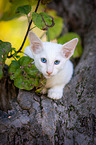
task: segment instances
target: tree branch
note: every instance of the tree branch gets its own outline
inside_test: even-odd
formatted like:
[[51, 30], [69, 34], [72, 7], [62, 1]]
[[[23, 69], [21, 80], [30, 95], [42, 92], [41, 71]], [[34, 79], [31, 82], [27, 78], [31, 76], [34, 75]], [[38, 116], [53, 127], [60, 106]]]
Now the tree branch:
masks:
[[[29, 25], [25, 36], [21, 46], [17, 52], [18, 53], [21, 51], [25, 43], [27, 37], [30, 30], [30, 27], [32, 23], [32, 18], [31, 21], [30, 20]], [[38, 0], [37, 6], [36, 7], [35, 12], [37, 12], [40, 2], [40, 0]], [[13, 57], [14, 54], [11, 55], [6, 57], [9, 58]]]

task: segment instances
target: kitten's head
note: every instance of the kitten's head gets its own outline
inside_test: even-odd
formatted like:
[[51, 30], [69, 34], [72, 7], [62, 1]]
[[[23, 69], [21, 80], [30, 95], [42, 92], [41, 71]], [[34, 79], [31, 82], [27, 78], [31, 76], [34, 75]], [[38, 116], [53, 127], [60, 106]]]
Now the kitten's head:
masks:
[[42, 42], [36, 34], [35, 34], [31, 31], [30, 30], [29, 35], [30, 46], [33, 56], [34, 56], [35, 64], [35, 65], [40, 72], [44, 74], [43, 75], [47, 78], [50, 78], [55, 75], [63, 68], [64, 68], [64, 67], [66, 60], [68, 60], [73, 54], [78, 41], [78, 38], [72, 39], [72, 40], [68, 42], [63, 45], [55, 43], [47, 42]]

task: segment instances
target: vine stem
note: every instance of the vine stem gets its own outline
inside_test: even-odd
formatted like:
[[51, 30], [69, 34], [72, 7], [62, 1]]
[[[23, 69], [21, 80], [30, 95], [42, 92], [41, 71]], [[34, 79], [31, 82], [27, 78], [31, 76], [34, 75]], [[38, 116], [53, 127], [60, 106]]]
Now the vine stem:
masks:
[[[29, 23], [27, 31], [23, 41], [21, 45], [21, 46], [17, 52], [18, 53], [21, 51], [25, 43], [27, 37], [30, 30], [30, 29], [32, 22], [32, 18]], [[36, 7], [35, 12], [37, 12], [39, 5], [41, 0], [38, 0], [37, 6]], [[7, 56], [7, 58], [9, 58], [13, 57], [14, 54], [9, 55], [11, 56]]]

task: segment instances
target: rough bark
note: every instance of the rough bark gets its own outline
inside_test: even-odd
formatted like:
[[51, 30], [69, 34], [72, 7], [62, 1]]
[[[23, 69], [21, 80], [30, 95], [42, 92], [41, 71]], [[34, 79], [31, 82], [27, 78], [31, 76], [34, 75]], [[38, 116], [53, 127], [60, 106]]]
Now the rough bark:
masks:
[[18, 93], [18, 88], [15, 87], [13, 81], [11, 81], [8, 73], [8, 67], [6, 64], [3, 69], [3, 77], [0, 81], [0, 110], [8, 112], [6, 111], [12, 108], [11, 107], [10, 101], [12, 98], [16, 98]]
[[[84, 48], [83, 54], [78, 64], [75, 69], [73, 77], [71, 81], [64, 89], [64, 94], [63, 98], [57, 101], [47, 98], [47, 96], [38, 96], [33, 92], [35, 91], [29, 92], [21, 90], [20, 89], [17, 99], [11, 101], [12, 110], [8, 110], [8, 114], [2, 111], [0, 111], [1, 118], [0, 116], [0, 144], [3, 145], [9, 144], [11, 145], [16, 144], [20, 145], [24, 144], [33, 145], [37, 144], [38, 145], [58, 145], [56, 144], [63, 145], [95, 145], [96, 143], [96, 98], [95, 100], [96, 88], [95, 86], [96, 82], [95, 58], [96, 44], [96, 20], [95, 15], [96, 17], [95, 1], [83, 0], [78, 1], [74, 0], [63, 0], [59, 3], [61, 3], [64, 9], [64, 18], [66, 18], [66, 23], [68, 23], [69, 27], [75, 31], [77, 31], [82, 37]], [[56, 5], [56, 7], [58, 6], [60, 5]]]

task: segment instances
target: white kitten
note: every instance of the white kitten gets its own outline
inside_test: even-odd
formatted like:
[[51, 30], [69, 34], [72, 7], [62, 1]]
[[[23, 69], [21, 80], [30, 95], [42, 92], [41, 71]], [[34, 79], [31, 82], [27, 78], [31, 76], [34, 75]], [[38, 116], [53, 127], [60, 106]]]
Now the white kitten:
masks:
[[73, 71], [73, 65], [69, 59], [73, 54], [78, 41], [78, 38], [72, 39], [72, 40], [68, 42], [63, 45], [55, 43], [49, 42], [42, 42], [37, 35], [30, 31], [29, 34], [30, 48], [29, 46], [25, 48], [25, 53], [31, 57], [32, 58], [34, 58], [35, 64], [35, 65], [40, 72], [43, 73], [43, 74], [47, 80], [47, 82], [45, 88], [49, 89], [48, 90], [48, 97], [54, 99], [60, 99], [63, 95], [63, 89], [68, 82], [69, 82], [72, 77]]

